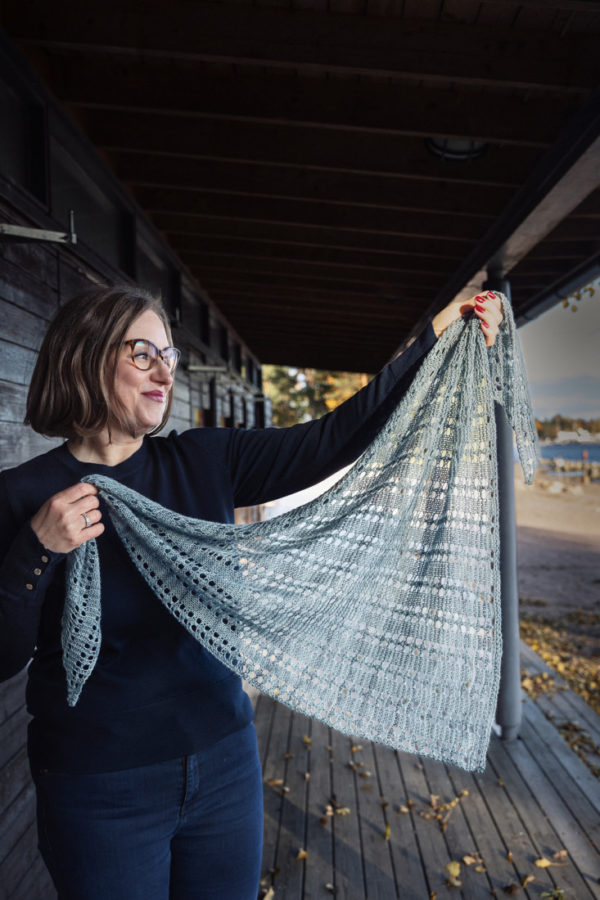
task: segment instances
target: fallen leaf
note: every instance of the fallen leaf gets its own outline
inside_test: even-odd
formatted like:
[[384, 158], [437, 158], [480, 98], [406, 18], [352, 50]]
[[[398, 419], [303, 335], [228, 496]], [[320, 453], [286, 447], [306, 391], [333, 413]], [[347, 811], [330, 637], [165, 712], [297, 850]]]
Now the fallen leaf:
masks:
[[284, 784], [284, 779], [279, 778], [275, 778], [267, 781], [268, 786], [280, 786]]
[[460, 873], [460, 862], [456, 861], [450, 861], [443, 869], [452, 877], [457, 877]]
[[303, 849], [300, 849], [296, 857], [296, 860], [303, 860], [307, 858], [308, 858], [308, 852]]
[[541, 868], [544, 868], [552, 865], [552, 862], [546, 858], [542, 858], [535, 860], [535, 865]]
[[513, 862], [513, 856], [512, 851], [509, 850], [507, 853], [507, 859], [509, 862]]
[[385, 826], [384, 840], [389, 840], [391, 835], [391, 827], [389, 823]]
[[485, 866], [481, 865], [476, 865], [474, 871], [475, 871], [479, 873], [483, 873], [487, 871]]
[[263, 896], [262, 900], [272, 900], [275, 896], [274, 888], [272, 887], [271, 886]]
[[526, 887], [529, 883], [535, 880], [535, 876], [531, 874], [527, 874], [522, 880], [521, 883], [522, 887]]
[[556, 860], [560, 860], [564, 859], [568, 856], [568, 852], [565, 848], [561, 850], [556, 852], [552, 854], [552, 859]]
[[336, 815], [349, 815], [351, 812], [350, 808], [346, 807], [340, 807], [335, 810]]
[[310, 736], [304, 735], [302, 739], [306, 747], [306, 748], [310, 748], [312, 743], [312, 740]]
[[325, 883], [325, 888], [329, 893], [334, 894], [335, 894], [335, 888], [333, 884], [329, 883], [327, 883], [326, 885]]
[[310, 777], [310, 772], [305, 772], [304, 776], [304, 780], [307, 781], [309, 781], [311, 776]]
[[460, 870], [460, 863], [457, 861], [451, 861], [444, 867], [444, 871], [448, 874], [447, 884], [450, 886], [461, 887], [463, 883], [459, 880]]

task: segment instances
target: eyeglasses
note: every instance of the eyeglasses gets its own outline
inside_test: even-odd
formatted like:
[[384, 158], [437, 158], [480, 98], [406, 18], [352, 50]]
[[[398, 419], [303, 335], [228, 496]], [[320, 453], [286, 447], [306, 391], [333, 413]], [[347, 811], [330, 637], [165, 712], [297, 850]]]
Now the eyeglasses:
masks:
[[181, 355], [180, 351], [174, 347], [168, 347], [160, 351], [151, 341], [142, 339], [133, 339], [122, 342], [129, 347], [131, 352], [131, 360], [136, 367], [141, 370], [147, 370], [151, 368], [156, 364], [159, 357], [164, 363], [172, 374], [176, 367]]

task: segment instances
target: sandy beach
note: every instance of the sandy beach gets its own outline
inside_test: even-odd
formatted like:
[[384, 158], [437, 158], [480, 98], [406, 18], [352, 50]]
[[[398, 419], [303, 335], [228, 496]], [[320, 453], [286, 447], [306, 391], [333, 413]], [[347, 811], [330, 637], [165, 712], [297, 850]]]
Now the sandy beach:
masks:
[[559, 618], [578, 609], [600, 613], [600, 483], [582, 484], [579, 478], [563, 479], [554, 478], [542, 469], [537, 472], [533, 485], [525, 485], [520, 466], [515, 464], [515, 493], [517, 526], [518, 578], [521, 612], [525, 615], [540, 614], [547, 618]]

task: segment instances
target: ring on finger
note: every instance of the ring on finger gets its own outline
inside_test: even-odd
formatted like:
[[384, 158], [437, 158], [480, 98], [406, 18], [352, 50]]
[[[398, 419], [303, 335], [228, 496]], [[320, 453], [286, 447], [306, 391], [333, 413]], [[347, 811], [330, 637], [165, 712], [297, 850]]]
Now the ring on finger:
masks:
[[85, 513], [83, 513], [81, 514], [84, 519], [85, 523], [85, 527], [89, 528], [91, 526], [91, 522], [87, 514]]

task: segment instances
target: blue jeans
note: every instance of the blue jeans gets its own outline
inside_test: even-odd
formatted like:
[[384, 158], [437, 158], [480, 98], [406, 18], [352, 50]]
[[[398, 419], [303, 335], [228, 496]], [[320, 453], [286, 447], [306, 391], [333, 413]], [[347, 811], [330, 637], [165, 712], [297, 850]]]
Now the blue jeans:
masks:
[[61, 900], [238, 900], [257, 900], [262, 852], [263, 819], [262, 778], [254, 724], [250, 725], [195, 754], [145, 766], [101, 774], [73, 774], [49, 772], [34, 775], [37, 792], [37, 813], [39, 848]]

